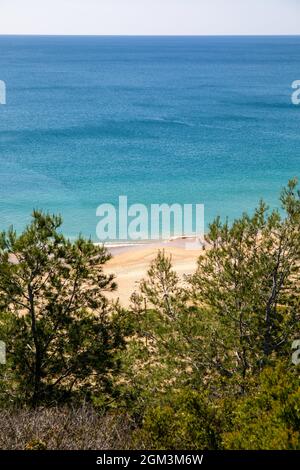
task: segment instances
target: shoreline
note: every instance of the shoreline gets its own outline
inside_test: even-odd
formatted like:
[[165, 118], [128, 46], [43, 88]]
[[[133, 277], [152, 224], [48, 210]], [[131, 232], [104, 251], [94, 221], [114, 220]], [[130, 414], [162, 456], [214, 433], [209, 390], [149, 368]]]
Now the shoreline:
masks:
[[158, 250], [170, 247], [175, 248], [179, 248], [188, 251], [196, 251], [203, 250], [207, 249], [208, 245], [203, 236], [196, 237], [195, 234], [191, 236], [181, 236], [171, 237], [167, 239], [155, 240], [127, 241], [120, 241], [104, 243], [97, 242], [95, 245], [102, 245], [114, 256], [126, 252], [130, 252], [138, 250], [145, 249], [149, 248]]

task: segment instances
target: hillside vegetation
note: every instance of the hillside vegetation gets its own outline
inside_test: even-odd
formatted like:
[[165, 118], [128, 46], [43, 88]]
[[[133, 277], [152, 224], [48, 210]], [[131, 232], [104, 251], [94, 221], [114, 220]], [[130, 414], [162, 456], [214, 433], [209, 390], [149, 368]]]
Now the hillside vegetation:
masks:
[[119, 303], [106, 300], [106, 293], [117, 288], [113, 275], [104, 274], [103, 267], [110, 257], [106, 249], [82, 238], [72, 243], [61, 234], [62, 218], [34, 211], [31, 224], [19, 235], [11, 228], [0, 235], [0, 339], [6, 343], [7, 361], [0, 368], [0, 449], [7, 449], [268, 449], [300, 449], [300, 369], [292, 361], [292, 342], [300, 338], [300, 196], [295, 179], [281, 193], [282, 211], [272, 211], [261, 201], [253, 215], [244, 214], [230, 225], [218, 218], [211, 224], [206, 237], [211, 249], [199, 257], [197, 271], [182, 282], [172, 267], [172, 259], [162, 251], [158, 252], [138, 290], [132, 294], [130, 309], [124, 309]]

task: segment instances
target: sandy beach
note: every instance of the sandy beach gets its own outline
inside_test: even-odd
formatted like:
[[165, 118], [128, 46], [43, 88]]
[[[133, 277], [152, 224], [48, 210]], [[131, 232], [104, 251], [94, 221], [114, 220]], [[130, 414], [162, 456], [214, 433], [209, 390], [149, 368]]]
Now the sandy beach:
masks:
[[123, 306], [128, 306], [130, 302], [130, 296], [138, 287], [139, 282], [146, 276], [148, 268], [152, 260], [156, 257], [158, 250], [164, 249], [166, 254], [171, 255], [174, 268], [181, 278], [185, 274], [190, 274], [195, 271], [198, 257], [203, 251], [203, 246], [198, 244], [194, 246], [195, 240], [176, 239], [176, 240], [166, 242], [117, 246], [108, 248], [113, 257], [105, 266], [105, 272], [115, 273], [118, 286], [117, 292], [107, 294], [110, 299], [119, 299]]

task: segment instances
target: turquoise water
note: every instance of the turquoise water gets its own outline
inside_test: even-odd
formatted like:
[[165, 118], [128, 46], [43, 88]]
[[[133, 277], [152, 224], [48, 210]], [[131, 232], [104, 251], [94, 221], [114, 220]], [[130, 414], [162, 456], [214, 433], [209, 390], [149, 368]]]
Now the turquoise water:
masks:
[[217, 214], [232, 219], [245, 210], [251, 211], [262, 196], [272, 206], [276, 206], [278, 192], [289, 178], [300, 174], [300, 108], [291, 104], [291, 83], [300, 77], [300, 37], [52, 37], [2, 37], [0, 41], [0, 78], [7, 84], [7, 106], [0, 106], [0, 229], [12, 224], [19, 230], [27, 223], [33, 207], [61, 213], [64, 219], [64, 231], [70, 237], [76, 236], [79, 232], [96, 238], [96, 207], [103, 202], [117, 204], [119, 195], [127, 195], [130, 203], [205, 203], [206, 224]]

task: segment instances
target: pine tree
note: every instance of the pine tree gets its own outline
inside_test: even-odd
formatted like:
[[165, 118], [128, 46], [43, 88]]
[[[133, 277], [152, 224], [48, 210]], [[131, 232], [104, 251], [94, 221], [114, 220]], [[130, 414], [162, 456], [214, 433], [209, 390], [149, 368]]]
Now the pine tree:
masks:
[[206, 332], [206, 346], [200, 354], [209, 358], [211, 374], [217, 371], [222, 375], [229, 378], [239, 374], [243, 390], [249, 374], [259, 371], [272, 360], [273, 356], [283, 354], [285, 350], [290, 348], [290, 342], [299, 327], [300, 210], [299, 192], [296, 191], [296, 180], [291, 180], [281, 197], [283, 216], [276, 210], [269, 212], [267, 207], [262, 201], [252, 217], [245, 214], [230, 226], [228, 222], [222, 223], [219, 217], [211, 224], [207, 239], [211, 249], [199, 259], [197, 273], [190, 278], [195, 303], [207, 309], [209, 316]]
[[7, 340], [7, 348], [9, 364], [14, 373], [14, 394], [26, 402], [36, 406], [44, 400], [59, 400], [68, 398], [74, 392], [89, 395], [97, 384], [100, 388], [109, 383], [109, 376], [115, 365], [115, 352], [123, 343], [122, 334], [118, 326], [118, 322], [103, 293], [116, 287], [112, 275], [104, 274], [102, 267], [111, 256], [102, 246], [95, 246], [91, 241], [80, 238], [74, 242], [69, 241], [59, 231], [62, 221], [60, 217], [52, 216], [35, 211], [30, 225], [19, 236], [12, 228], [2, 233], [0, 239], [0, 303], [1, 309], [10, 325]]

